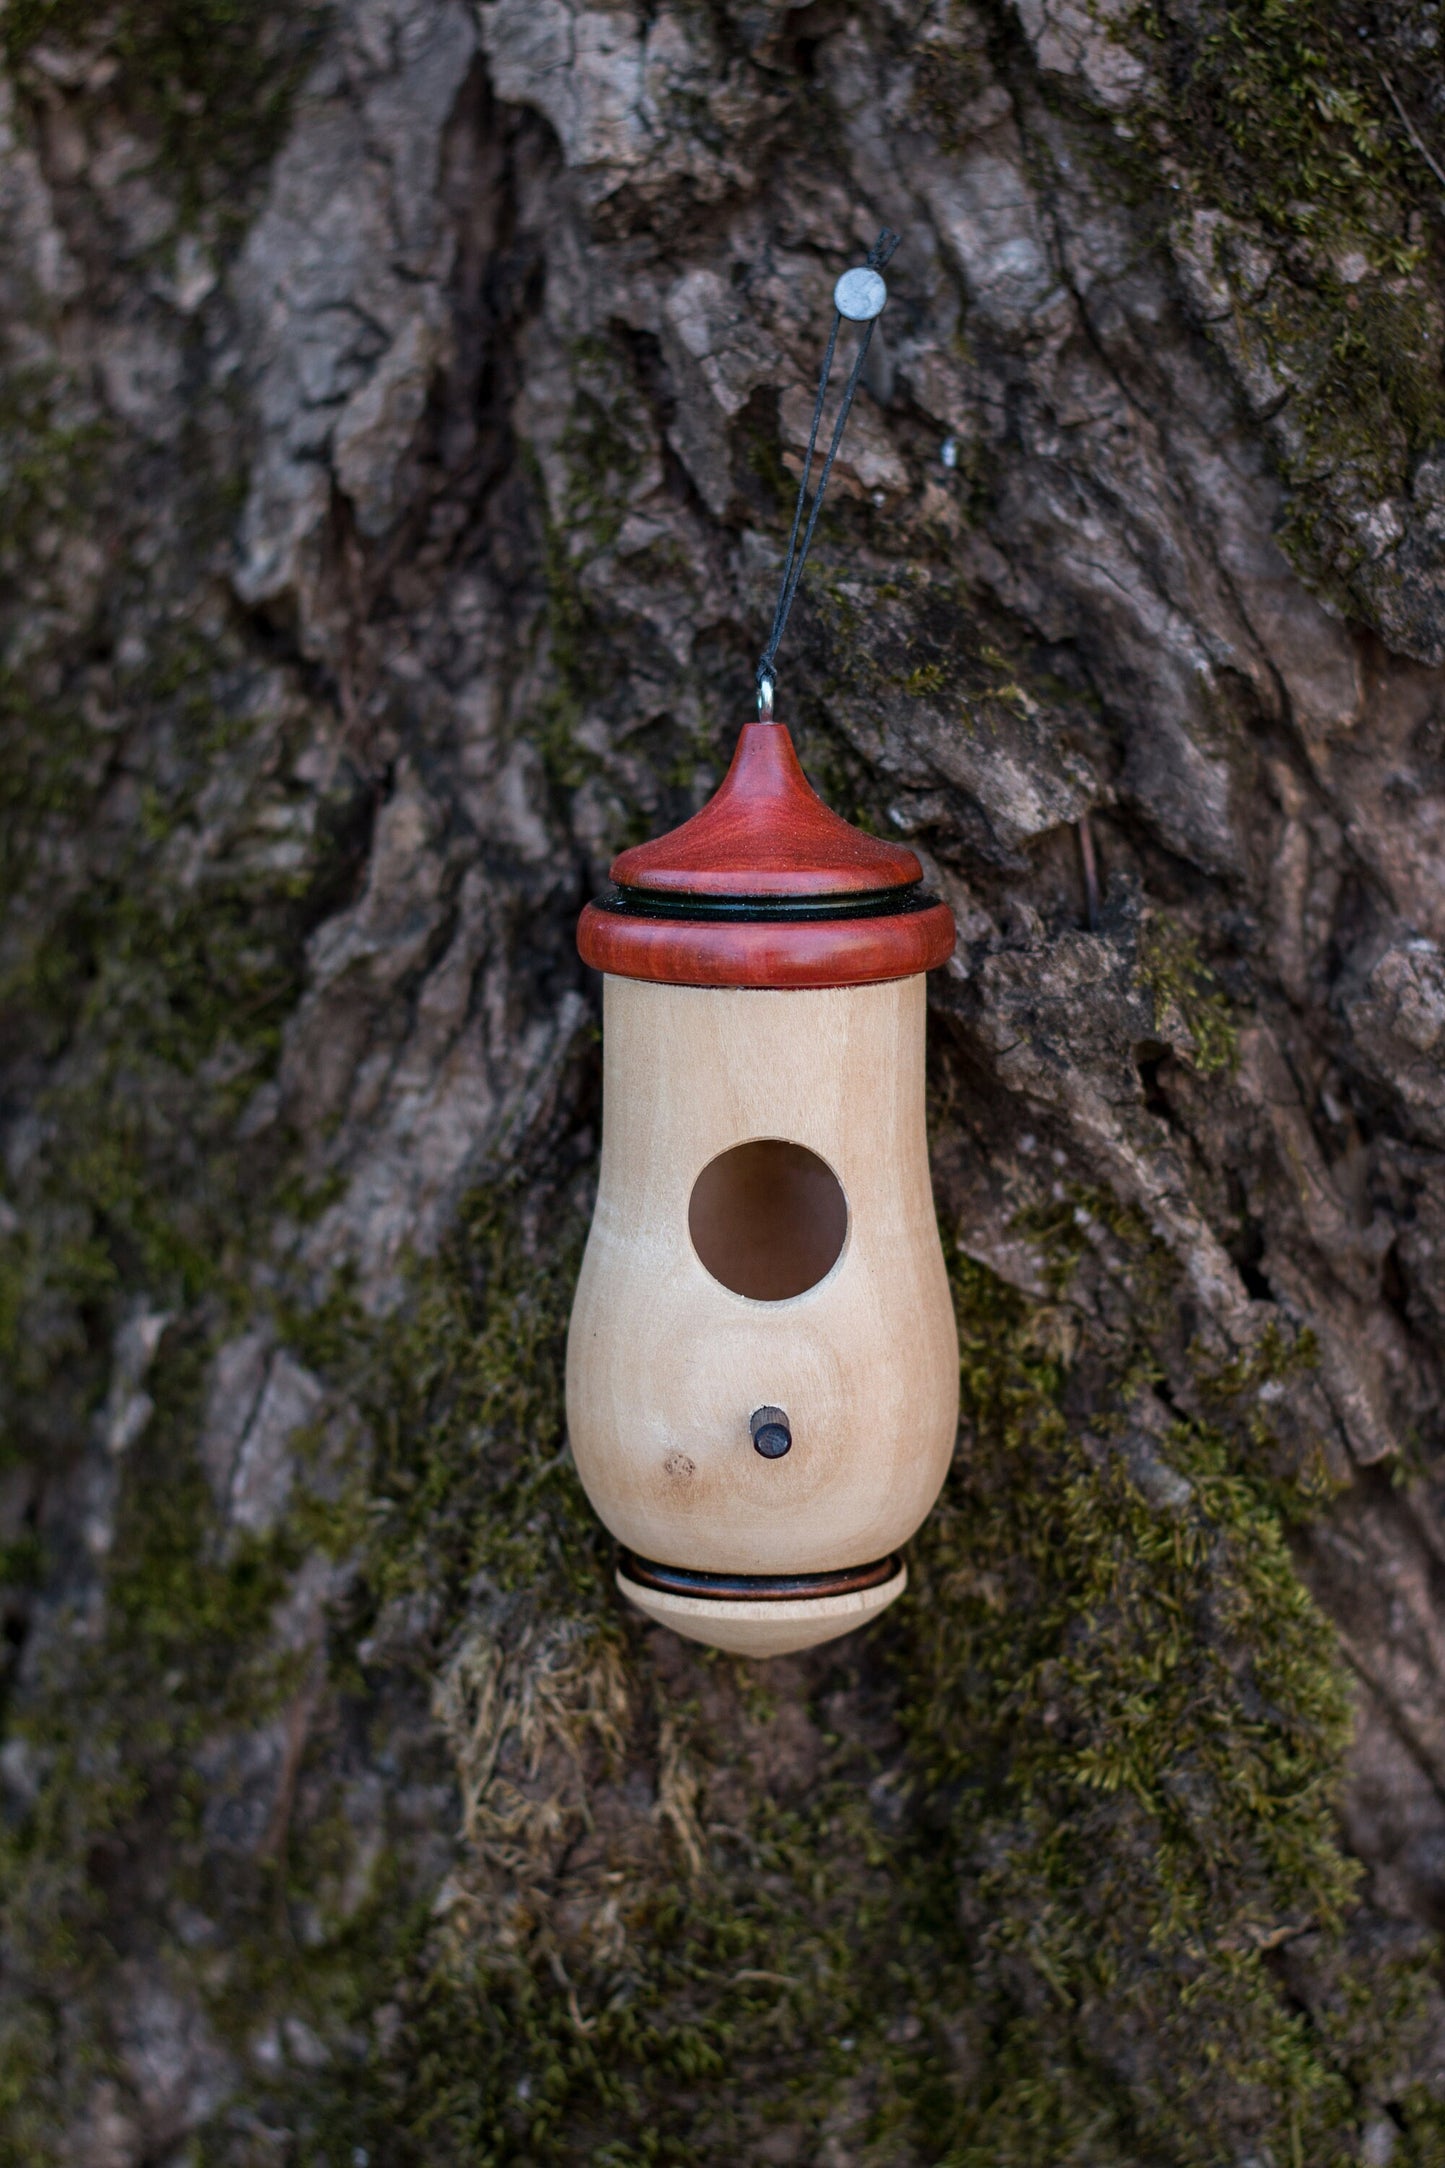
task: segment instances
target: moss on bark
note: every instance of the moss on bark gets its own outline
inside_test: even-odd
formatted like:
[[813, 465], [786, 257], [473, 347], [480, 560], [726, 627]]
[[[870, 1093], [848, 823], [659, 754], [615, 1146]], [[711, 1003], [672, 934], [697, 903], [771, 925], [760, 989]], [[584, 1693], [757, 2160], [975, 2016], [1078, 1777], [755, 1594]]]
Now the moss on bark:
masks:
[[0, 33], [0, 60], [22, 82], [38, 51], [84, 56], [67, 85], [87, 97], [118, 102], [154, 140], [162, 166], [176, 187], [182, 216], [191, 222], [204, 207], [218, 208], [233, 232], [244, 218], [244, 202], [227, 193], [245, 189], [280, 146], [294, 94], [315, 53], [326, 10], [319, 4], [290, 9], [251, 5], [248, 0], [200, 0], [196, 5], [134, 0], [113, 8], [98, 0], [17, 0], [6, 9]]
[[[137, 1295], [163, 1323], [147, 1425], [110, 1459], [92, 1559], [85, 1516], [6, 1546], [5, 1573], [48, 1604], [54, 1679], [33, 1681], [7, 1740], [13, 1809], [0, 1850], [10, 1995], [0, 2049], [0, 2160], [43, 2160], [114, 2068], [133, 1962], [155, 1958], [212, 2031], [221, 2100], [187, 2140], [196, 2160], [297, 2162], [698, 2163], [830, 2157], [946, 2168], [1358, 2161], [1370, 2119], [1388, 2113], [1398, 2168], [1445, 2159], [1440, 2110], [1409, 2079], [1432, 1961], [1423, 1937], [1365, 1924], [1335, 1815], [1348, 1728], [1347, 1675], [1292, 1561], [1293, 1535], [1329, 1502], [1314, 1454], [1276, 1439], [1270, 1391], [1314, 1359], [1310, 1335], [1278, 1327], [1176, 1404], [1165, 1397], [1158, 1349], [1185, 1306], [1178, 1274], [1132, 1207], [1074, 1185], [1019, 1230], [1046, 1245], [1050, 1300], [1030, 1300], [955, 1253], [965, 1426], [945, 1500], [914, 1546], [909, 1596], [870, 1636], [772, 1670], [690, 1650], [628, 1615], [563, 1444], [561, 1346], [589, 1200], [588, 1084], [556, 1117], [545, 1156], [479, 1188], [392, 1313], [364, 1309], [344, 1274], [321, 1296], [277, 1261], [272, 1225], [326, 1201], [282, 1135], [261, 1151], [236, 1135], [240, 1109], [270, 1074], [303, 978], [305, 935], [345, 888], [358, 798], [347, 785], [289, 855], [259, 842], [293, 814], [252, 699], [255, 647], [232, 628], [195, 635], [188, 594], [144, 665], [117, 664], [139, 770], [117, 823], [101, 813], [120, 764], [89, 724], [72, 673], [77, 626], [6, 674], [7, 1023], [44, 1073], [43, 1140], [5, 1243], [0, 1321], [12, 1455], [82, 1457], [94, 1442], [116, 1333]], [[1301, 562], [1360, 597], [1350, 508], [1398, 485], [1440, 426], [1416, 171], [1349, 18], [1271, 6], [1149, 18], [1175, 72], [1169, 126], [1193, 122], [1180, 191], [1277, 251], [1258, 292], [1220, 240], [1238, 335], [1294, 386], [1287, 460]], [[12, 67], [52, 34], [103, 36], [191, 202], [263, 163], [305, 43], [227, 8], [111, 11], [35, 2], [6, 17]], [[629, 698], [618, 622], [585, 586], [586, 558], [614, 544], [641, 460], [623, 341], [581, 345], [560, 527], [544, 540], [553, 648], [540, 744], [560, 791], [595, 781], [601, 760], [575, 737], [585, 698]], [[198, 1449], [211, 1356], [249, 1318], [329, 1384], [343, 1435], [302, 1437], [290, 1503], [265, 1535], [229, 1527]], [[959, 726], [1002, 739], [1046, 675], [963, 591], [908, 568], [875, 586], [877, 650], [847, 667], [914, 702], [950, 694]], [[121, 518], [104, 435], [47, 380], [22, 379], [0, 409], [15, 529], [31, 576], [57, 518]], [[1230, 1008], [1185, 930], [1156, 913], [1138, 973], [1201, 1076], [1234, 1068]], [[614, 810], [623, 832], [689, 796], [712, 746], [704, 698], [682, 726], [665, 716]], [[818, 720], [820, 762], [836, 802], [883, 821], [884, 781]], [[274, 1748], [279, 1773], [263, 1827], [230, 1838], [231, 1762]], [[983, 78], [983, 41], [961, 67], [920, 70], [920, 95], [943, 112]], [[1069, 1292], [1084, 1257], [1117, 1282], [1113, 1336]], [[856, 605], [824, 581], [819, 617], [851, 630]], [[1063, 719], [1090, 702], [1082, 674], [1054, 689]], [[313, 1573], [322, 1626], [288, 1630]]]
[[[248, 2096], [296, 2132], [302, 2161], [360, 2146], [376, 2161], [724, 2162], [786, 2130], [843, 2130], [867, 2161], [1212, 2163], [1266, 2143], [1277, 2160], [1355, 2161], [1364, 2113], [1408, 2043], [1426, 1973], [1419, 1950], [1351, 1944], [1355, 1876], [1334, 1824], [1348, 1701], [1331, 1634], [1295, 1576], [1289, 1528], [1321, 1502], [1308, 1470], [1282, 1474], [1262, 1413], [1270, 1365], [1215, 1385], [1230, 1421], [1177, 1420], [1141, 1446], [1128, 1410], [1151, 1372], [1143, 1336], [1078, 1400], [1086, 1363], [1066, 1311], [1069, 1243], [1060, 1250], [1059, 1303], [1033, 1306], [963, 1258], [956, 1263], [964, 1394], [963, 1449], [941, 1506], [914, 1549], [912, 1590], [884, 1628], [785, 1674], [688, 1651], [637, 1627], [611, 1589], [606, 1548], [561, 1447], [560, 1361], [585, 1191], [545, 1209], [506, 1188], [477, 1196], [442, 1260], [421, 1270], [405, 1320], [377, 1327], [344, 1301], [292, 1328], [294, 1343], [357, 1397], [375, 1444], [363, 1476], [332, 1500], [304, 1499], [266, 1551], [210, 1568], [195, 1477], [150, 1498], [138, 1469], [95, 1706], [133, 1742], [125, 1792], [40, 1822], [25, 1868], [76, 1877], [102, 1826], [131, 1829], [186, 1724], [215, 1721], [220, 1686], [254, 1722], [293, 1681], [247, 1676], [243, 1655], [288, 1562], [320, 1542], [355, 1568], [331, 1646], [336, 1688], [366, 1707], [384, 1690], [385, 1620], [420, 1602], [429, 1623], [407, 1659], [440, 1674], [436, 1711], [452, 1752], [464, 1837], [441, 1898], [425, 1911], [401, 1867], [376, 1863], [361, 1910], [298, 1951], [261, 1884], [227, 1919], [235, 1954], [210, 2005], [218, 2023], [252, 2036], [268, 2011], [299, 2011], [340, 2049], [330, 2074]], [[771, 1795], [735, 1781], [800, 1698], [821, 1743], [807, 1786]], [[620, 1786], [653, 1784], [655, 1839], [641, 1854], [610, 1808]], [[325, 1826], [301, 1832], [284, 1871], [295, 1902], [314, 1892]], [[1404, 2100], [1402, 2161], [1434, 2159], [1434, 2110]]]
[[1411, 578], [1434, 565], [1433, 543], [1398, 544], [1434, 507], [1433, 468], [1419, 476], [1445, 440], [1442, 351], [1440, 184], [1431, 163], [1434, 66], [1440, 35], [1440, 10], [1429, 0], [1385, 9], [1267, 0], [1260, 6], [1211, 5], [1193, 11], [1151, 4], [1135, 17], [1161, 74], [1143, 135], [1163, 156], [1175, 198], [1174, 235], [1192, 277], [1221, 298], [1199, 302], [1256, 415], [1268, 421], [1290, 491], [1280, 539], [1304, 575], [1342, 608], [1376, 623], [1395, 641], [1437, 660], [1429, 612], [1410, 595]]

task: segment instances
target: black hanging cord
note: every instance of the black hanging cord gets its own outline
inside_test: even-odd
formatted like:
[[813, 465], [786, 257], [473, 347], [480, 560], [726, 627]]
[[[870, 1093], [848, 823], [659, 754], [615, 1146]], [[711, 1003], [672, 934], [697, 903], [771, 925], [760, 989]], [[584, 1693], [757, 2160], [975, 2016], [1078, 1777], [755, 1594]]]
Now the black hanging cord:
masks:
[[[762, 712], [770, 715], [775, 661], [812, 541], [827, 485], [866, 359], [876, 315], [864, 321], [860, 338], [799, 547], [799, 536], [827, 388], [843, 316], [837, 307], [825, 352], [790, 537], [769, 638], [756, 670]], [[900, 237], [885, 226], [866, 257], [867, 268], [881, 273], [899, 245]]]

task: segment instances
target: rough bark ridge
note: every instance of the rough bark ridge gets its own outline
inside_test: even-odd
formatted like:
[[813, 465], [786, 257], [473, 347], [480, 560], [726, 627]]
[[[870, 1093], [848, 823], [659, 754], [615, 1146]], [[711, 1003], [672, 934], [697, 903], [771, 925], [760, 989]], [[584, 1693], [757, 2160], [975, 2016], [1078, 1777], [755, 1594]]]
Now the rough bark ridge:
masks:
[[[223, 0], [14, 0], [0, 19], [0, 458], [3, 566], [3, 1529], [7, 1640], [0, 2158], [118, 2168], [144, 2162], [1421, 2163], [1445, 2158], [1445, 2029], [1432, 1936], [1445, 1915], [1445, 1530], [1438, 1511], [1445, 1166], [1445, 437], [1439, 9], [1420, 0], [1041, 0], [588, 9], [580, 0], [344, 0], [324, 15]], [[613, 851], [701, 802], [747, 703], [834, 275], [886, 221], [904, 233], [889, 309], [785, 656], [781, 696], [812, 772], [842, 811], [912, 840], [958, 911], [960, 946], [934, 989], [935, 1165], [959, 1300], [965, 1412], [957, 1469], [898, 1613], [862, 1641], [768, 1669], [706, 1659], [623, 1615], [564, 1451], [557, 1366], [595, 1152], [596, 1008], [570, 929]]]

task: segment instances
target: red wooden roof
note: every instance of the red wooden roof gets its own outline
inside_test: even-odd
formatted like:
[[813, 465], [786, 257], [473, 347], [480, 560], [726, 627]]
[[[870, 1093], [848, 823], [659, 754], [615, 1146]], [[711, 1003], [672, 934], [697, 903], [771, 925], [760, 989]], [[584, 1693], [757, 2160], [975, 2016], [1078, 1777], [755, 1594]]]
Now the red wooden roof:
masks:
[[702, 896], [816, 897], [907, 886], [921, 879], [921, 865], [911, 849], [866, 835], [828, 808], [807, 782], [786, 727], [777, 723], [745, 723], [730, 768], [716, 793], [696, 815], [664, 836], [622, 852], [610, 867], [613, 879], [624, 887]]

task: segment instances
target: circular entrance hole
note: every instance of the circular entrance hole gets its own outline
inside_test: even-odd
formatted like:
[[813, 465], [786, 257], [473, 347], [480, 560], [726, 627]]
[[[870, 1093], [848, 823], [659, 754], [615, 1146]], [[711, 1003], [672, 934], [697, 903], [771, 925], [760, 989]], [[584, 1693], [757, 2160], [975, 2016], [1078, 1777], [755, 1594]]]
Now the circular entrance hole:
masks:
[[827, 1163], [806, 1148], [783, 1140], [763, 1139], [739, 1145], [713, 1159], [698, 1176], [689, 1203], [689, 1231], [699, 1259], [712, 1276], [733, 1292], [761, 1301], [779, 1301], [803, 1293], [825, 1277], [841, 1253], [847, 1230], [848, 1207], [843, 1189]]

